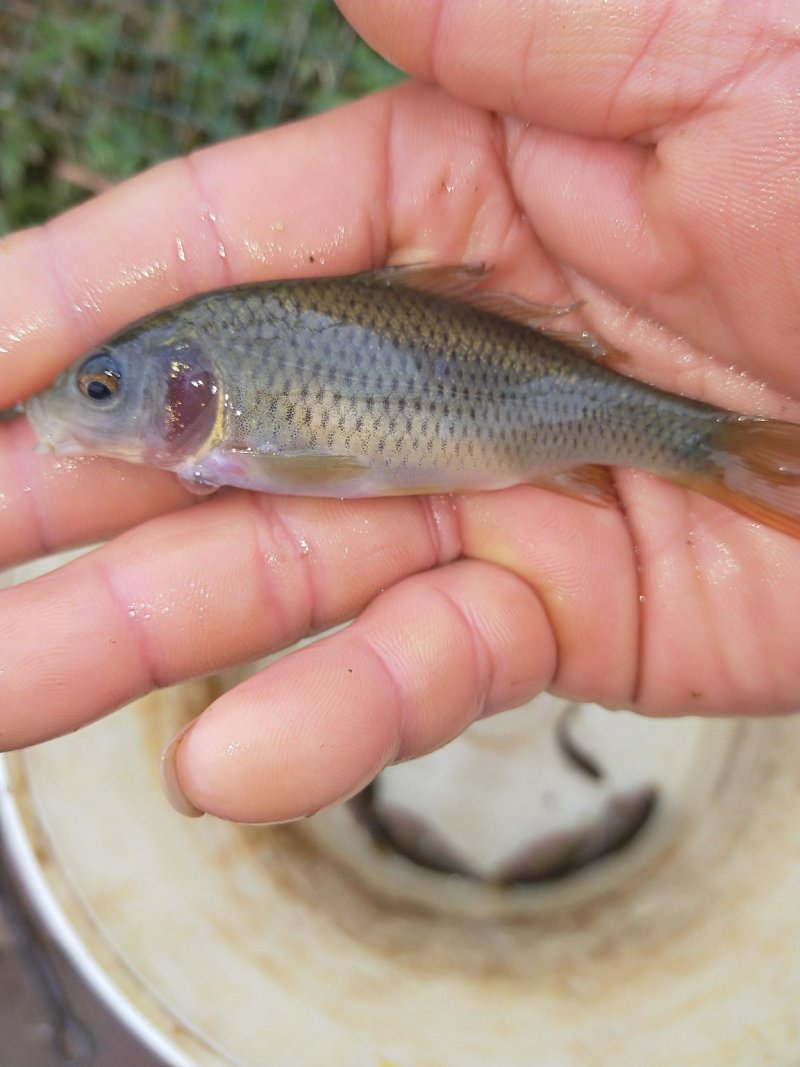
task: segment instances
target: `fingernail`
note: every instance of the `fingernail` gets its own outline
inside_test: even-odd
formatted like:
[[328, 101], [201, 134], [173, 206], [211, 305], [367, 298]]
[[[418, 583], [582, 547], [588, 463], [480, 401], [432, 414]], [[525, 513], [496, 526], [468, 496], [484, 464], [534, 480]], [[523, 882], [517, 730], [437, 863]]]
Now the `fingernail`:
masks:
[[194, 819], [201, 816], [205, 813], [192, 804], [185, 795], [178, 776], [176, 758], [178, 749], [185, 736], [194, 724], [194, 719], [183, 727], [171, 740], [163, 750], [160, 760], [160, 768], [162, 788], [167, 799], [173, 808], [181, 814]]

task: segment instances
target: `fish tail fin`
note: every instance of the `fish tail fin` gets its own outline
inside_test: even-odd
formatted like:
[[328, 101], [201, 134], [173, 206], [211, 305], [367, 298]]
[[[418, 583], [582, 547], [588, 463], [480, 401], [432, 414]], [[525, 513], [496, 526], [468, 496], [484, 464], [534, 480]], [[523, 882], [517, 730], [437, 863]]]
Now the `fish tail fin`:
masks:
[[800, 425], [770, 419], [744, 418], [720, 424], [711, 452], [711, 461], [704, 472], [687, 471], [674, 475], [672, 480], [716, 500], [754, 520], [800, 539]]

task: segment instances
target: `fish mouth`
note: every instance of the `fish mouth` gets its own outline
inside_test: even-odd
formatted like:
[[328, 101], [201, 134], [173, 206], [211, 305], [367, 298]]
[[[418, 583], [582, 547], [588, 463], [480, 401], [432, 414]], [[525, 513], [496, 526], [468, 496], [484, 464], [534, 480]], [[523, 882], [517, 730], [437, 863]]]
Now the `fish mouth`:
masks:
[[0, 409], [0, 424], [12, 421], [25, 413], [25, 405], [21, 402], [7, 408]]
[[140, 443], [127, 440], [118, 441], [107, 438], [100, 432], [93, 432], [90, 427], [76, 427], [62, 420], [48, 408], [47, 396], [36, 395], [25, 402], [24, 412], [38, 440], [34, 450], [37, 454], [68, 456], [100, 456], [136, 463], [142, 462], [143, 454]]
[[52, 417], [48, 417], [40, 396], [34, 396], [25, 403], [24, 410], [30, 424], [37, 438], [36, 452], [45, 454], [58, 452], [63, 453], [70, 447], [77, 447], [77, 443], [69, 433], [65, 432], [66, 428], [58, 425]]
[[93, 449], [80, 441], [69, 426], [65, 425], [48, 412], [41, 396], [37, 395], [29, 399], [24, 405], [24, 411], [37, 439], [35, 450], [38, 454], [80, 455], [91, 453]]

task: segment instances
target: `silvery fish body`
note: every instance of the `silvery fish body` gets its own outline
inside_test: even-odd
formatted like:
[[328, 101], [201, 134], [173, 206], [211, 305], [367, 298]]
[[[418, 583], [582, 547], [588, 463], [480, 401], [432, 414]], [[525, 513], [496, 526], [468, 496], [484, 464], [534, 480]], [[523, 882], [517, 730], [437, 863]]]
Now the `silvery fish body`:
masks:
[[47, 391], [28, 403], [28, 413], [42, 442], [58, 451], [94, 452], [170, 468], [196, 488], [233, 485], [251, 489], [347, 497], [499, 488], [532, 481], [604, 499], [610, 492], [596, 465], [636, 466], [688, 485], [773, 526], [800, 535], [800, 426], [744, 416], [658, 390], [614, 371], [601, 359], [574, 348], [578, 339], [537, 328], [567, 309], [544, 308], [478, 288], [485, 272], [475, 267], [430, 268], [421, 265], [347, 277], [293, 280], [240, 286], [199, 296], [133, 325], [78, 361]]

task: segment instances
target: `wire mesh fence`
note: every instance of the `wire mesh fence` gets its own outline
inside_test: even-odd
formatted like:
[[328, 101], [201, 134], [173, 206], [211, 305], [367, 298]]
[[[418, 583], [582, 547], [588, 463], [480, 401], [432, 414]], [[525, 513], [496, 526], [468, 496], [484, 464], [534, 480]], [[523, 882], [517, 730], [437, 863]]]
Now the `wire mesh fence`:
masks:
[[400, 75], [359, 41], [329, 0], [1, 0], [0, 5], [0, 233], [38, 221], [160, 159], [210, 143], [316, 111], [396, 81]]

